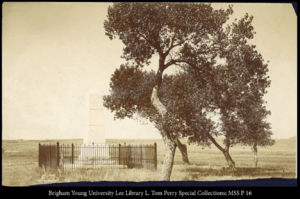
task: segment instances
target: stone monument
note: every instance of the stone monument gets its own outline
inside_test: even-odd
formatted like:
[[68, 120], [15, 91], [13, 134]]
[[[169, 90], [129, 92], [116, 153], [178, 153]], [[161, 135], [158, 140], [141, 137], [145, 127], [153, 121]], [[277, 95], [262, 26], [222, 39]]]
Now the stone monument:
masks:
[[102, 98], [103, 96], [101, 93], [89, 92], [87, 99], [88, 104], [86, 106], [86, 112], [85, 116], [86, 116], [84, 129], [85, 131], [85, 135], [83, 143], [86, 144], [93, 144], [91, 143], [98, 144], [105, 144], [105, 139], [104, 118], [103, 100]]
[[[83, 145], [81, 145], [80, 155], [78, 158], [79, 160], [104, 159], [109, 159], [109, 154], [108, 147], [105, 143], [105, 134], [104, 115], [103, 98], [103, 94], [95, 89], [90, 90], [85, 97], [85, 109], [84, 130], [84, 134]], [[97, 155], [101, 153], [101, 156]]]

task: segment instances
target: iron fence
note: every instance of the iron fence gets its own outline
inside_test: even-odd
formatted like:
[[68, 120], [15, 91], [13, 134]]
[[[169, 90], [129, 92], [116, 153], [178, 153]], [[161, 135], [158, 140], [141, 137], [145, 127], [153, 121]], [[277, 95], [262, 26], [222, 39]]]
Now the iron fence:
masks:
[[72, 144], [68, 145], [62, 144], [61, 146], [58, 141], [57, 144], [39, 144], [39, 165], [41, 168], [43, 164], [45, 166], [55, 167], [59, 167], [63, 172], [65, 169], [88, 168], [146, 168], [152, 170], [157, 170], [157, 144], [155, 143], [152, 145], [120, 145], [122, 144], [114, 145], [99, 144], [77, 145]]

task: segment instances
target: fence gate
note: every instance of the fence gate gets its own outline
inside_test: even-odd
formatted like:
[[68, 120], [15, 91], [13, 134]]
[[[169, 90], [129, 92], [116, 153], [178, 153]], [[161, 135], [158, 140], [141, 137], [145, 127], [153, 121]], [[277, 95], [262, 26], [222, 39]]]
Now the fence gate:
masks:
[[43, 145], [39, 143], [39, 167], [42, 167], [42, 165], [49, 167], [55, 167], [59, 166], [59, 157], [60, 159], [59, 150], [59, 143], [56, 144], [58, 145], [52, 144], [47, 145], [45, 144]]

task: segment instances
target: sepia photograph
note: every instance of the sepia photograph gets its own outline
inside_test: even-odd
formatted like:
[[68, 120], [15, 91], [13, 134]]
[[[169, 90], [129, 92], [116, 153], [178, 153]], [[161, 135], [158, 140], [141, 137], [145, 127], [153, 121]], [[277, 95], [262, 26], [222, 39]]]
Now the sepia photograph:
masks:
[[[223, 183], [229, 186], [232, 181], [238, 186], [245, 182], [256, 182], [260, 185], [297, 186], [297, 9], [290, 3], [146, 3], [128, 2], [118, 3], [90, 2], [82, 3], [34, 2], [7, 2], [2, 4], [2, 186], [19, 187], [56, 184], [56, 186], [82, 182], [152, 182], [157, 185], [161, 182]], [[202, 192], [194, 190], [185, 195], [206, 195]], [[176, 192], [177, 196], [184, 196], [185, 192]], [[49, 195], [59, 194], [54, 191], [49, 191]], [[148, 193], [130, 192], [135, 195]], [[67, 192], [72, 196], [77, 192]]]

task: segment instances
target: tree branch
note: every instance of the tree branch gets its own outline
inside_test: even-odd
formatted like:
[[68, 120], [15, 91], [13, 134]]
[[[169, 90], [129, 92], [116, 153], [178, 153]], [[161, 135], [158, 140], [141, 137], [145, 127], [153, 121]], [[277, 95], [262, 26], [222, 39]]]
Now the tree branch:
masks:
[[174, 45], [174, 42], [175, 34], [172, 38], [171, 44], [170, 48], [163, 54], [168, 55], [170, 51], [170, 50], [177, 46], [178, 46], [184, 43], [184, 41], [182, 42], [180, 42]]
[[223, 152], [224, 152], [224, 150], [216, 141], [209, 133], [210, 132], [206, 132], [206, 133], [210, 140], [214, 143], [217, 148]]

